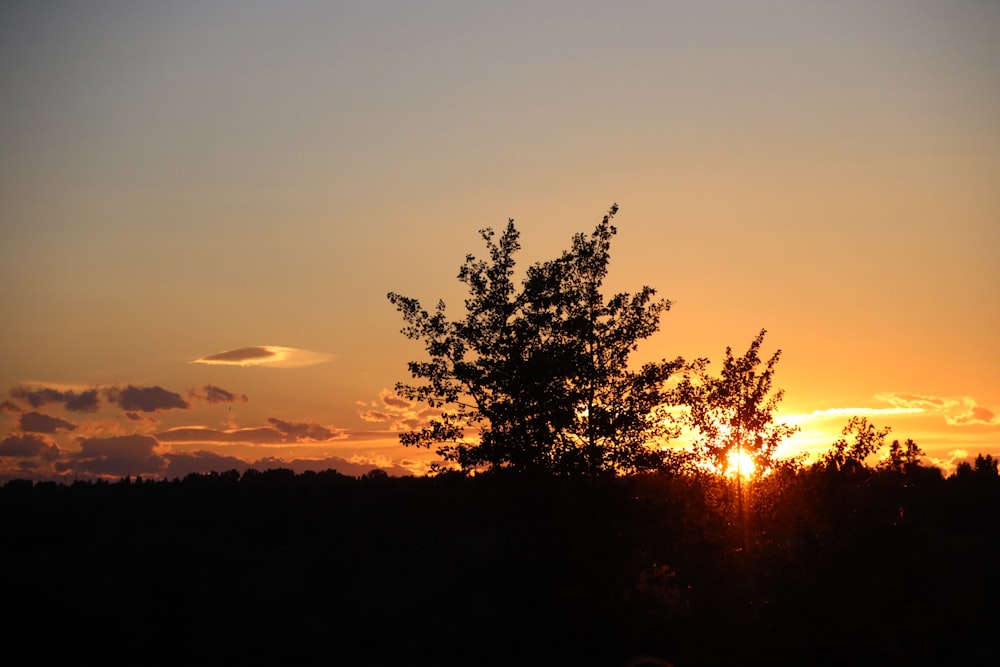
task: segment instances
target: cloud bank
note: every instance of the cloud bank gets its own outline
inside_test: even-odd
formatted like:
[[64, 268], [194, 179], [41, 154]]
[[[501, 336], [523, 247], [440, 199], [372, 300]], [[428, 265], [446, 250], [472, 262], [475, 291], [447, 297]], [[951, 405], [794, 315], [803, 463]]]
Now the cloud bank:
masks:
[[[289, 458], [315, 448], [318, 456], [298, 459], [301, 467], [315, 470], [326, 461], [346, 474], [378, 468], [378, 463], [350, 461], [348, 457], [329, 457], [328, 448], [335, 442], [338, 446], [351, 435], [345, 429], [316, 422], [292, 421], [275, 416], [267, 418], [265, 424], [239, 427], [232, 404], [249, 402], [248, 396], [208, 383], [179, 392], [156, 385], [108, 385], [72, 389], [35, 383], [9, 389], [10, 399], [0, 402], [0, 424], [8, 429], [0, 441], [0, 480], [23, 478], [37, 479], [114, 478], [130, 475], [161, 477], [187, 472], [207, 472], [232, 469], [246, 469], [262, 461], [270, 467], [281, 467], [282, 459], [260, 453], [281, 449]], [[165, 428], [160, 424], [170, 415], [173, 421], [185, 414], [190, 421], [188, 425]], [[382, 467], [391, 473], [405, 474], [397, 464], [390, 462]], [[227, 425], [222, 428], [205, 424], [204, 419]], [[355, 444], [372, 441], [360, 436]]]

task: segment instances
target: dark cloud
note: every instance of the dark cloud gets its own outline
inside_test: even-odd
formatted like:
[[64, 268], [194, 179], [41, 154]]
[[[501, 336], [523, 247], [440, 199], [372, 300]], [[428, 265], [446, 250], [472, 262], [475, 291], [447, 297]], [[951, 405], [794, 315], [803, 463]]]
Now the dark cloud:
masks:
[[325, 441], [333, 439], [342, 435], [343, 430], [332, 430], [316, 423], [293, 423], [274, 418], [268, 418], [268, 422], [272, 424], [283, 434], [291, 438], [294, 442], [313, 441]]
[[65, 420], [33, 411], [24, 413], [20, 416], [19, 425], [20, 430], [32, 433], [54, 433], [60, 429], [71, 431], [76, 429], [75, 425]]
[[156, 434], [156, 438], [161, 442], [180, 443], [217, 443], [268, 444], [283, 443], [288, 441], [277, 429], [267, 427], [247, 428], [228, 430], [221, 430], [195, 426], [174, 428]]
[[158, 445], [158, 441], [154, 437], [138, 434], [122, 436], [111, 436], [103, 438], [89, 438], [81, 441], [79, 456], [83, 458], [89, 458], [106, 456], [113, 457], [144, 457], [152, 454]]
[[166, 465], [166, 460], [155, 452], [159, 442], [154, 438], [138, 434], [81, 440], [79, 452], [73, 455], [69, 461], [58, 463], [57, 469], [68, 470], [72, 469], [79, 474], [89, 474], [101, 476], [152, 475], [159, 474]]
[[39, 458], [51, 460], [58, 457], [59, 451], [57, 447], [37, 435], [12, 435], [0, 442], [0, 457], [8, 457]]
[[153, 412], [170, 409], [186, 409], [191, 406], [180, 395], [157, 386], [149, 387], [137, 387], [130, 384], [125, 387], [110, 387], [105, 390], [105, 395], [110, 402], [118, 404], [125, 412]]
[[0, 405], [0, 413], [4, 413], [17, 414], [23, 411], [22, 409], [12, 402], [5, 400]]
[[222, 455], [214, 452], [202, 451], [197, 452], [165, 454], [164, 458], [168, 461], [161, 474], [165, 479], [182, 479], [190, 474], [205, 474], [213, 472], [224, 472], [230, 470], [236, 470], [242, 473], [251, 466], [245, 461], [235, 457]]
[[67, 410], [75, 412], [88, 413], [95, 413], [99, 408], [98, 393], [96, 389], [92, 389], [81, 393], [68, 392], [65, 401], [65, 406]]
[[238, 395], [216, 386], [207, 384], [199, 388], [189, 390], [188, 394], [192, 399], [206, 402], [210, 404], [241, 402], [248, 402], [247, 395]]
[[222, 363], [237, 364], [249, 362], [265, 360], [275, 356], [277, 353], [266, 347], [258, 346], [252, 346], [231, 350], [225, 351], [198, 359], [197, 362], [208, 363]]
[[61, 403], [69, 411], [84, 413], [95, 413], [99, 408], [99, 402], [97, 389], [91, 389], [80, 392], [69, 390], [65, 391], [47, 387], [41, 387], [35, 388], [21, 386], [10, 389], [10, 396], [26, 401], [33, 408], [38, 408], [51, 403]]

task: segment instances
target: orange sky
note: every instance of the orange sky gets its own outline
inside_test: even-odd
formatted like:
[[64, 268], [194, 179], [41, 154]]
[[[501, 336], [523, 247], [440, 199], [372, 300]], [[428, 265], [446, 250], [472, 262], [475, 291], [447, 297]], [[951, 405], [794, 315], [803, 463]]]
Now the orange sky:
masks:
[[[176, 474], [249, 465], [337, 466], [352, 473], [374, 463], [396, 472], [422, 469], [430, 453], [399, 448], [395, 431], [416, 419], [420, 408], [397, 401], [390, 390], [422, 348], [398, 334], [402, 322], [384, 296], [391, 290], [432, 303], [442, 296], [457, 314], [463, 294], [455, 277], [466, 253], [482, 250], [477, 230], [515, 218], [522, 233], [522, 266], [558, 255], [576, 232], [589, 231], [614, 201], [620, 205], [607, 291], [635, 291], [647, 283], [675, 305], [635, 358], [721, 356], [727, 344], [742, 353], [760, 328], [768, 329], [764, 353], [784, 350], [775, 383], [786, 390], [781, 416], [803, 427], [789, 451], [827, 447], [852, 414], [894, 428], [890, 437], [912, 438], [942, 466], [978, 452], [1000, 454], [1000, 289], [1000, 78], [1000, 5], [973, 1], [572, 3], [245, 2], [4, 3], [0, 8], [0, 141], [1, 306], [0, 476]], [[215, 355], [249, 348], [241, 363], [203, 363]]]

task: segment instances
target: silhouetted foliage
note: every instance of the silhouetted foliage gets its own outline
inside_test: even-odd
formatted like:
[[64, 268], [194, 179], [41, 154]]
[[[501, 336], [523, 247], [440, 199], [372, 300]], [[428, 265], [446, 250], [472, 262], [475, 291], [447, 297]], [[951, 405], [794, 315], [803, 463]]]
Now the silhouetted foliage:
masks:
[[898, 473], [904, 473], [910, 471], [914, 468], [919, 465], [923, 452], [915, 442], [911, 439], [907, 439], [902, 445], [898, 440], [893, 440], [889, 448], [888, 457], [879, 463], [879, 468], [891, 470]]
[[141, 479], [62, 484], [15, 481], [0, 486], [0, 552], [7, 571], [3, 591], [7, 636], [44, 649], [47, 660], [78, 657], [80, 647], [98, 643], [123, 655], [155, 655], [158, 661], [217, 661], [229, 664], [326, 664], [340, 660], [378, 665], [561, 664], [624, 666], [644, 655], [682, 667], [701, 665], [980, 664], [988, 642], [955, 642], [954, 636], [989, 636], [996, 621], [995, 602], [1000, 587], [992, 569], [1000, 554], [1000, 487], [994, 458], [985, 457], [945, 480], [937, 468], [848, 467], [781, 465], [755, 483], [746, 535], [736, 526], [731, 483], [719, 475], [695, 471], [686, 474], [646, 473], [623, 477], [555, 476], [500, 469], [477, 476], [445, 474], [425, 478], [349, 477], [330, 471], [297, 475], [287, 470], [231, 471], [168, 481]]
[[664, 459], [657, 442], [673, 434], [664, 415], [664, 382], [683, 363], [679, 360], [648, 363], [637, 370], [628, 368], [628, 359], [640, 341], [654, 333], [670, 301], [654, 300], [655, 290], [645, 286], [635, 295], [620, 293], [605, 299], [600, 290], [608, 271], [615, 205], [590, 235], [575, 234], [571, 247], [558, 258], [530, 266], [519, 289], [514, 285], [515, 255], [520, 247], [513, 219], [497, 241], [493, 229], [481, 230], [490, 258], [468, 256], [457, 277], [469, 290], [463, 319], [448, 320], [443, 301], [429, 314], [416, 299], [391, 293], [387, 296], [408, 324], [402, 331], [407, 337], [424, 342], [430, 360], [410, 362], [409, 371], [421, 384], [398, 383], [395, 390], [405, 398], [424, 402], [441, 412], [425, 428], [400, 435], [403, 445], [435, 446], [443, 459], [465, 470], [504, 468], [569, 473], [629, 472], [659, 468]]
[[762, 362], [759, 353], [766, 331], [762, 329], [743, 356], [735, 357], [727, 346], [720, 375], [716, 376], [709, 372], [707, 359], [698, 359], [687, 367], [677, 390], [678, 402], [688, 407], [687, 422], [696, 434], [695, 451], [703, 460], [710, 462], [720, 471], [728, 470], [733, 463], [731, 456], [747, 455], [752, 459], [756, 472], [762, 472], [774, 466], [775, 451], [782, 440], [793, 434], [798, 428], [774, 421], [774, 412], [783, 396], [783, 390], [770, 391], [776, 366], [781, 354], [780, 349], [760, 368]]
[[[828, 452], [824, 454], [821, 460], [826, 466], [839, 470], [857, 470], [865, 467], [866, 460], [884, 446], [885, 437], [891, 430], [890, 426], [878, 429], [864, 417], [852, 417], [842, 431], [842, 436], [836, 441]], [[847, 438], [853, 434], [853, 441], [849, 442]]]

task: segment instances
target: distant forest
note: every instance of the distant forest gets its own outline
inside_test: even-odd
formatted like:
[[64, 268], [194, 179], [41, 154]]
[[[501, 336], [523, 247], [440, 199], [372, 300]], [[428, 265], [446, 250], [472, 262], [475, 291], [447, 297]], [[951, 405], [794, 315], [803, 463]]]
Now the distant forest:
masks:
[[940, 470], [915, 464], [896, 467], [827, 463], [783, 467], [746, 481], [694, 469], [627, 475], [567, 476], [504, 471], [395, 478], [376, 471], [360, 477], [278, 470], [194, 474], [173, 481], [132, 478], [64, 484], [19, 480], [0, 486], [6, 646], [38, 659], [245, 664], [443, 665], [720, 665], [995, 664], [1000, 550], [1000, 480], [995, 459], [983, 456], [945, 479]]

